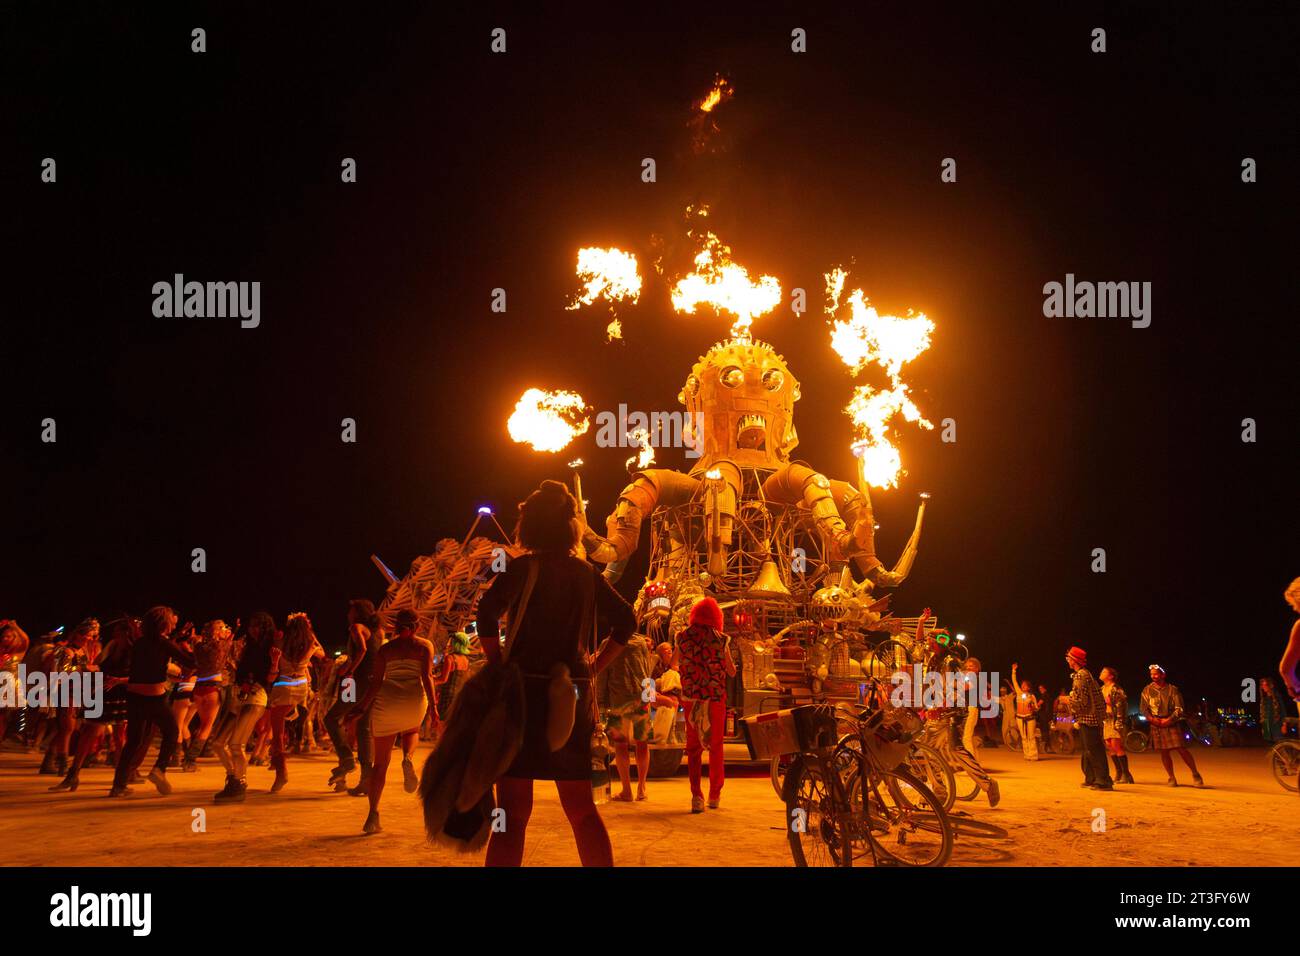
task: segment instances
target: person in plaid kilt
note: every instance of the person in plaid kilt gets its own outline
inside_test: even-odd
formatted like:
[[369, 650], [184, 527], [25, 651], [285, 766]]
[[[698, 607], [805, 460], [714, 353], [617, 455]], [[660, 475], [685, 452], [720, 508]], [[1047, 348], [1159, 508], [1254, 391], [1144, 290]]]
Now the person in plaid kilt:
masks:
[[1069, 649], [1065, 658], [1073, 673], [1073, 681], [1070, 702], [1083, 747], [1081, 766], [1084, 776], [1083, 787], [1100, 790], [1113, 790], [1113, 783], [1109, 772], [1102, 732], [1106, 711], [1105, 701], [1099, 686], [1087, 667], [1086, 651], [1076, 646]]
[[1200, 788], [1205, 785], [1193, 757], [1187, 748], [1183, 730], [1184, 706], [1182, 695], [1176, 686], [1168, 683], [1164, 669], [1156, 664], [1149, 667], [1151, 682], [1142, 691], [1140, 704], [1141, 712], [1148, 720], [1152, 747], [1158, 751], [1170, 786], [1177, 786], [1171, 752], [1177, 751], [1192, 773], [1194, 786]]

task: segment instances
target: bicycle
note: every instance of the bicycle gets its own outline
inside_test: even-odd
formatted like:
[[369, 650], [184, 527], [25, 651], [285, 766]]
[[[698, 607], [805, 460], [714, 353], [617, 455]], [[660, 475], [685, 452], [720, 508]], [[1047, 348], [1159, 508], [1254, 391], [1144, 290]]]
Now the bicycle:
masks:
[[[789, 749], [795, 755], [786, 773], [784, 793], [787, 835], [795, 865], [849, 867], [869, 857], [874, 865], [941, 866], [951, 857], [953, 830], [939, 800], [927, 786], [908, 771], [884, 766], [893, 756], [906, 757], [907, 747], [883, 723], [883, 711], [863, 711], [855, 717], [855, 733], [839, 736], [835, 705], [813, 704], [741, 720], [753, 757], [775, 756], [768, 748]], [[877, 752], [884, 747], [894, 747], [884, 759]]]
[[1285, 790], [1296, 792], [1300, 787], [1300, 741], [1292, 740], [1282, 740], [1271, 748], [1268, 755], [1269, 763], [1273, 774]]

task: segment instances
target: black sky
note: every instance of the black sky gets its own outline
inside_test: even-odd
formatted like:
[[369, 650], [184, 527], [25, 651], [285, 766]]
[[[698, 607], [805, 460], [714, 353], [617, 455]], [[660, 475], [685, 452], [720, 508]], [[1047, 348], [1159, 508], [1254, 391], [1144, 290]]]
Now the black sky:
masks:
[[[0, 158], [9, 230], [0, 467], [4, 507], [0, 611], [37, 633], [88, 614], [171, 602], [189, 619], [307, 609], [326, 641], [340, 641], [347, 598], [383, 595], [371, 551], [399, 571], [443, 537], [463, 534], [480, 503], [506, 511], [543, 477], [567, 477], [564, 461], [581, 454], [587, 495], [602, 518], [626, 480], [622, 451], [595, 448], [591, 435], [554, 457], [510, 443], [503, 423], [527, 386], [576, 388], [594, 407], [669, 410], [694, 358], [726, 332], [726, 319], [672, 314], [664, 281], [650, 278], [640, 306], [623, 311], [626, 343], [605, 345], [601, 311], [565, 312], [579, 245], [617, 245], [647, 255], [651, 233], [672, 234], [687, 203], [705, 201], [739, 261], [821, 301], [821, 273], [842, 262], [881, 310], [923, 309], [938, 324], [932, 347], [907, 376], [927, 417], [958, 420], [958, 442], [904, 428], [902, 487], [876, 495], [882, 555], [891, 561], [907, 536], [918, 491], [934, 494], [917, 568], [895, 601], [906, 614], [930, 604], [997, 670], [1016, 660], [1054, 687], [1065, 683], [1064, 648], [1079, 643], [1138, 687], [1145, 664], [1158, 659], [1188, 694], [1228, 700], [1244, 677], [1273, 672], [1290, 619], [1280, 591], [1300, 570], [1296, 513], [1295, 135], [1297, 17], [1280, 6], [1133, 12], [1126, 5], [937, 6], [731, 14], [681, 7], [450, 14], [410, 3], [382, 14], [229, 4], [196, 13], [6, 7], [3, 17], [10, 145]], [[823, 317], [780, 311], [755, 323], [801, 379], [798, 456], [834, 476], [849, 477], [848, 375], [830, 350]], [[197, 279], [261, 281], [263, 324], [153, 318], [151, 286], [180, 272]], [[1153, 325], [1140, 331], [1117, 319], [1044, 319], [1042, 285], [1070, 272], [1082, 279], [1153, 282]], [[717, 71], [730, 77], [737, 95], [718, 112], [720, 154], [693, 158], [685, 121]], [[1108, 29], [1108, 53], [1089, 52], [1092, 27]], [[808, 54], [790, 53], [791, 28], [808, 30]], [[341, 158], [357, 159], [358, 183], [339, 183]], [[358, 420], [359, 443], [339, 441], [342, 417]], [[939, 161], [957, 158], [958, 183], [940, 183]], [[58, 183], [39, 182], [44, 156], [58, 159]], [[508, 313], [489, 312], [490, 290], [507, 289]], [[190, 573], [191, 548], [206, 548], [208, 573]], [[507, 29], [508, 53], [488, 51], [494, 26]], [[192, 27], [206, 28], [208, 53], [190, 53]], [[1244, 156], [1258, 160], [1259, 183], [1240, 182]], [[1242, 418], [1258, 420], [1259, 442], [1241, 443]], [[1108, 573], [1090, 572], [1092, 548], [1106, 548]], [[44, 417], [57, 419], [57, 444], [39, 441]], [[657, 159], [658, 182], [640, 182], [644, 156]]]

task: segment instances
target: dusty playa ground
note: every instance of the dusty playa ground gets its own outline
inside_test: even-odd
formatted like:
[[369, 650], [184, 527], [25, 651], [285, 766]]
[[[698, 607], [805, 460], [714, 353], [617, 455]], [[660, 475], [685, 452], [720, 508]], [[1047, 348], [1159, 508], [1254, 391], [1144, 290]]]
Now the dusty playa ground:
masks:
[[[326, 755], [289, 759], [290, 783], [278, 796], [269, 794], [270, 770], [250, 767], [250, 796], [243, 805], [216, 806], [210, 798], [224, 783], [216, 761], [203, 761], [197, 774], [171, 773], [175, 793], [163, 798], [147, 782], [124, 800], [106, 798], [111, 770], [100, 766], [83, 771], [81, 789], [71, 794], [46, 792], [58, 779], [35, 774], [40, 755], [2, 751], [0, 755], [0, 864], [11, 866], [475, 866], [482, 855], [462, 856], [426, 844], [415, 796], [402, 791], [400, 767], [392, 770], [380, 815], [386, 831], [370, 838], [361, 834], [367, 801], [327, 791], [325, 784], [333, 759]], [[994, 810], [982, 799], [957, 808], [1007, 829], [1007, 839], [958, 839], [953, 866], [1300, 865], [1300, 848], [1295, 839], [1300, 813], [1300, 795], [1283, 790], [1268, 771], [1265, 748], [1194, 751], [1208, 788], [1169, 788], [1155, 754], [1134, 755], [1130, 763], [1138, 784], [1104, 794], [1081, 789], [1077, 758], [1049, 757], [1034, 765], [1003, 749], [981, 752], [1000, 784], [1003, 802]], [[754, 768], [735, 767], [719, 810], [691, 816], [686, 777], [652, 781], [648, 802], [602, 805], [618, 866], [790, 866], [791, 859], [783, 830], [783, 812], [767, 778]], [[567, 866], [579, 863], [552, 785], [538, 783], [528, 837], [527, 866]], [[1106, 831], [1093, 832], [1096, 809], [1105, 811]], [[204, 810], [206, 832], [195, 832], [198, 809]], [[1190, 785], [1190, 774], [1178, 764], [1179, 778]]]

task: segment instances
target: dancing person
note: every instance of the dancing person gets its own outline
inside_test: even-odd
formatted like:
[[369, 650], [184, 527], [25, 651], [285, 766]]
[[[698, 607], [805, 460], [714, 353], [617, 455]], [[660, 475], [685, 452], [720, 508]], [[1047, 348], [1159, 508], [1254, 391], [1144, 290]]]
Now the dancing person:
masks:
[[702, 813], [706, 806], [701, 784], [702, 753], [706, 737], [709, 745], [709, 790], [707, 806], [711, 809], [718, 809], [725, 780], [724, 740], [726, 697], [726, 680], [736, 674], [736, 665], [730, 653], [729, 639], [723, 632], [723, 613], [716, 600], [705, 596], [690, 609], [689, 626], [677, 635], [673, 667], [681, 674], [682, 698], [686, 705], [688, 775], [690, 784], [692, 813]]
[[1286, 709], [1285, 704], [1272, 679], [1264, 676], [1259, 682], [1260, 692], [1260, 724], [1262, 737], [1266, 743], [1272, 744], [1281, 739], [1285, 734]]
[[1016, 709], [1016, 695], [1012, 682], [1003, 679], [1000, 683], [999, 704], [1001, 721], [1000, 734], [1003, 744], [1010, 746], [1013, 738], [1018, 731]]
[[68, 747], [79, 722], [79, 708], [70, 701], [58, 702], [59, 689], [70, 690], [70, 681], [80, 684], [80, 673], [91, 666], [90, 647], [97, 644], [101, 625], [92, 617], [84, 620], [63, 640], [55, 644], [49, 657], [49, 688], [51, 700], [47, 703], [53, 710], [54, 732], [50, 738], [40, 770], [41, 774], [67, 775], [68, 767]]
[[8, 688], [4, 691], [5, 701], [0, 702], [0, 745], [7, 735], [10, 717], [17, 714], [26, 706], [25, 689], [20, 679], [22, 663], [30, 647], [30, 638], [14, 620], [0, 620], [0, 687]]
[[138, 632], [137, 623], [125, 613], [111, 620], [102, 630], [108, 639], [88, 669], [102, 672], [104, 696], [97, 716], [84, 715], [72, 762], [63, 780], [49, 789], [53, 792], [73, 792], [79, 788], [79, 772], [106, 736], [111, 739], [124, 732], [127, 718], [128, 695], [127, 686], [130, 671], [131, 649]]
[[[598, 571], [575, 554], [581, 532], [576, 501], [563, 484], [548, 479], [520, 505], [516, 538], [527, 554], [514, 558], [482, 597], [477, 610], [477, 629], [489, 666], [511, 663], [522, 672], [524, 689], [523, 742], [511, 765], [496, 783], [496, 802], [509, 824], [491, 833], [485, 861], [488, 866], [518, 866], [522, 863], [527, 826], [532, 808], [533, 780], [554, 780], [583, 866], [613, 866], [612, 846], [592, 795], [591, 739], [596, 721], [592, 676], [600, 674], [621, 652], [635, 630], [635, 613]], [[578, 696], [571, 735], [553, 751], [548, 736], [552, 681], [562, 675], [565, 666]], [[511, 633], [504, 649], [500, 641], [500, 617], [511, 607]], [[607, 629], [609, 637], [591, 659], [594, 642]], [[591, 633], [593, 606], [597, 624], [596, 634]]]
[[[1292, 699], [1300, 702], [1300, 673], [1296, 670], [1300, 664], [1300, 617], [1292, 625], [1287, 645], [1279, 666], [1279, 673]], [[1288, 587], [1284, 593], [1284, 598], [1296, 613], [1300, 615], [1300, 578], [1296, 578]]]
[[1115, 766], [1114, 783], [1133, 784], [1135, 780], [1130, 773], [1125, 745], [1125, 737], [1128, 727], [1128, 698], [1117, 682], [1117, 673], [1114, 668], [1104, 667], [1100, 673], [1105, 710], [1103, 725], [1103, 737], [1105, 746]]
[[214, 796], [216, 803], [244, 802], [247, 790], [247, 743], [266, 712], [272, 667], [271, 651], [276, 632], [274, 621], [268, 613], [260, 611], [252, 615], [235, 669], [234, 682], [237, 689], [232, 695], [230, 702], [232, 718], [213, 739], [213, 750], [227, 773], [225, 788]]
[[634, 800], [630, 777], [630, 749], [634, 748], [638, 782], [635, 801], [647, 800], [646, 790], [649, 768], [649, 744], [651, 737], [649, 687], [652, 654], [649, 642], [645, 636], [636, 633], [626, 644], [624, 652], [603, 671], [597, 683], [597, 697], [605, 716], [606, 729], [614, 746], [616, 766], [622, 789], [613, 799], [624, 803]]
[[283, 635], [278, 636], [271, 649], [271, 662], [275, 674], [268, 697], [267, 715], [270, 725], [270, 741], [271, 763], [276, 775], [269, 792], [278, 793], [288, 781], [284, 734], [286, 717], [297, 708], [306, 703], [309, 692], [309, 670], [313, 658], [325, 655], [317, 639], [308, 616], [302, 612], [295, 612], [288, 617]]
[[417, 637], [418, 615], [412, 610], [406, 608], [395, 615], [395, 636], [376, 651], [372, 677], [365, 697], [345, 718], [350, 722], [369, 714], [374, 743], [372, 771], [368, 785], [369, 812], [362, 831], [370, 835], [381, 831], [379, 807], [395, 741], [400, 737], [402, 741], [404, 788], [409, 794], [418, 788], [418, 780], [412, 761], [420, 727], [428, 710], [434, 706], [435, 694], [432, 670], [434, 647], [428, 640]]
[[[168, 769], [176, 769], [182, 767], [182, 755], [186, 753], [190, 742], [190, 725], [194, 712], [194, 693], [196, 678], [194, 671], [181, 669], [176, 675], [172, 683], [170, 699], [174, 717], [180, 730], [178, 745]], [[193, 654], [194, 644], [194, 624], [187, 622], [178, 630], [175, 641], [180, 647]]]
[[963, 664], [963, 673], [967, 689], [967, 704], [965, 712], [962, 734], [962, 743], [965, 749], [973, 755], [977, 752], [977, 740], [974, 734], [980, 720], [977, 692], [977, 677], [982, 667], [980, 660], [974, 657], [970, 657]]
[[1026, 761], [1035, 761], [1039, 759], [1037, 743], [1038, 725], [1036, 716], [1040, 708], [1040, 702], [1033, 692], [1031, 683], [1027, 680], [1021, 681], [1018, 675], [1018, 663], [1013, 663], [1012, 685], [1019, 688], [1019, 693], [1014, 696], [1014, 712], [1022, 742], [1022, 755]]
[[199, 639], [193, 646], [196, 668], [193, 677], [194, 684], [192, 694], [194, 708], [198, 715], [199, 724], [191, 739], [182, 762], [182, 771], [191, 772], [197, 769], [196, 762], [208, 740], [222, 705], [222, 694], [226, 677], [226, 669], [232, 643], [233, 632], [222, 620], [216, 619], [205, 624]]
[[131, 646], [127, 704], [127, 745], [118, 762], [109, 796], [116, 797], [131, 794], [127, 782], [134, 766], [148, 748], [149, 740], [144, 731], [152, 723], [162, 732], [158, 758], [148, 777], [162, 795], [170, 794], [172, 788], [166, 777], [167, 768], [178, 741], [179, 731], [174, 714], [166, 699], [167, 667], [174, 659], [187, 668], [196, 665], [193, 656], [170, 639], [178, 620], [171, 607], [157, 606], [145, 613], [141, 635]]
[[[346, 789], [353, 796], [365, 796], [373, 769], [373, 737], [369, 712], [364, 712], [355, 724], [356, 742], [356, 757], [348, 743], [342, 724], [343, 720], [366, 695], [371, 685], [378, 652], [384, 642], [384, 632], [378, 615], [372, 602], [366, 599], [355, 599], [349, 602], [347, 617], [349, 626], [346, 659], [339, 667], [337, 674], [337, 697], [325, 715], [325, 724], [338, 760], [328, 781], [338, 793]], [[361, 769], [360, 781], [355, 788], [347, 789], [347, 777], [359, 764]]]
[[1164, 669], [1158, 663], [1149, 666], [1151, 682], [1143, 689], [1140, 700], [1141, 713], [1148, 718], [1151, 745], [1159, 753], [1162, 764], [1167, 773], [1169, 786], [1178, 786], [1174, 771], [1171, 752], [1176, 751], [1191, 771], [1194, 787], [1203, 788], [1204, 783], [1193, 757], [1187, 748], [1183, 730], [1184, 712], [1184, 700], [1178, 688], [1168, 682]]
[[1100, 688], [1088, 669], [1086, 651], [1074, 645], [1066, 654], [1066, 661], [1073, 673], [1072, 687], [1068, 700], [1075, 719], [1082, 746], [1081, 767], [1084, 776], [1083, 787], [1108, 791], [1113, 789], [1113, 782], [1110, 776], [1102, 734], [1102, 725], [1106, 712], [1105, 701]]

